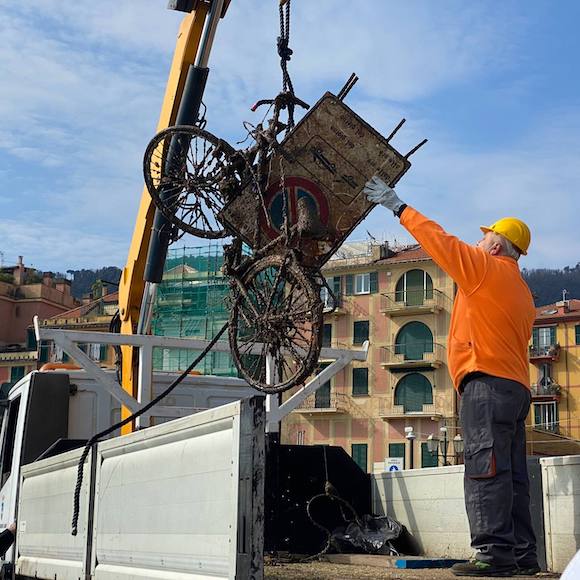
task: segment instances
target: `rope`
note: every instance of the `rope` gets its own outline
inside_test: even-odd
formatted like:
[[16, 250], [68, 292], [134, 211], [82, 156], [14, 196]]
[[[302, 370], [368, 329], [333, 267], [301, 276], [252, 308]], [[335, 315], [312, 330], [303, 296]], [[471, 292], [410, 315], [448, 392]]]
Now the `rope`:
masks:
[[83, 479], [83, 471], [84, 463], [91, 449], [99, 440], [108, 435], [117, 429], [122, 427], [145, 413], [171, 392], [199, 363], [213, 347], [227, 328], [228, 324], [226, 323], [197, 358], [192, 362], [182, 374], [178, 377], [159, 395], [142, 408], [123, 420], [93, 436], [86, 444], [78, 464], [77, 479], [74, 495], [72, 526], [71, 534], [76, 537], [78, 530], [78, 522], [80, 507], [80, 495]]
[[[290, 10], [291, 0], [288, 0], [285, 6], [279, 4], [280, 35], [277, 39], [277, 50], [280, 57], [280, 65], [282, 72], [283, 92], [287, 92], [294, 96], [294, 89], [287, 65], [291, 58], [293, 51], [289, 48], [290, 28]], [[294, 126], [294, 110], [295, 106], [293, 102], [289, 102], [287, 106], [288, 110], [288, 121], [286, 129], [286, 136]]]

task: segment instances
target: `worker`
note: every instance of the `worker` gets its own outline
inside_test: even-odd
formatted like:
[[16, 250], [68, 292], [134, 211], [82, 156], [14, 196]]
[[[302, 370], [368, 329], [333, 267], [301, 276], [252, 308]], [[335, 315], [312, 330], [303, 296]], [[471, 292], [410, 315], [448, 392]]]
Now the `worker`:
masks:
[[448, 340], [448, 366], [455, 387], [461, 396], [460, 421], [463, 429], [465, 470], [464, 491], [472, 545], [476, 552], [474, 561], [453, 565], [452, 570], [456, 576], [480, 576], [503, 577], [539, 573], [535, 535], [531, 524], [529, 486], [526, 459], [525, 421], [530, 407], [528, 346], [535, 317], [535, 310], [532, 295], [519, 270], [517, 259], [528, 251], [531, 233], [525, 223], [515, 218], [503, 218], [488, 227], [481, 227], [484, 236], [474, 247], [447, 233], [440, 226], [400, 200], [395, 191], [376, 175], [366, 185], [364, 191], [369, 201], [381, 205], [394, 212], [402, 224], [432, 258], [457, 284]]
[[16, 524], [15, 522], [11, 524], [0, 533], [0, 556], [3, 557], [14, 541], [15, 537], [16, 529]]

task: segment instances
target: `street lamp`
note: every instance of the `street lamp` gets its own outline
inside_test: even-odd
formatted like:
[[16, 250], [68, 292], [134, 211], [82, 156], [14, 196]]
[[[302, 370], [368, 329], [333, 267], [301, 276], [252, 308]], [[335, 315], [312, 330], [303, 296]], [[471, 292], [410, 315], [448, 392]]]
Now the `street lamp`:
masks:
[[447, 461], [448, 439], [447, 438], [447, 427], [444, 426], [440, 428], [440, 432], [442, 436], [442, 439], [440, 439], [433, 434], [429, 435], [427, 439], [427, 446], [428, 450], [432, 455], [436, 454], [439, 455], [439, 448], [440, 448], [444, 466], [448, 464]]
[[464, 441], [461, 435], [461, 434], [458, 433], [453, 439], [454, 453], [455, 451], [456, 459], [456, 464], [458, 461], [458, 459], [461, 454], [463, 454], [464, 450]]
[[446, 466], [447, 464], [447, 454], [448, 446], [447, 431], [447, 427], [443, 425], [440, 429], [441, 434], [443, 435], [443, 439], [440, 441], [441, 451], [443, 458], [443, 465]]
[[414, 443], [413, 443], [416, 437], [416, 434], [415, 434], [412, 426], [407, 426], [409, 427], [405, 427], [406, 438], [409, 442], [410, 450], [410, 469], [414, 469], [413, 463], [413, 459]]

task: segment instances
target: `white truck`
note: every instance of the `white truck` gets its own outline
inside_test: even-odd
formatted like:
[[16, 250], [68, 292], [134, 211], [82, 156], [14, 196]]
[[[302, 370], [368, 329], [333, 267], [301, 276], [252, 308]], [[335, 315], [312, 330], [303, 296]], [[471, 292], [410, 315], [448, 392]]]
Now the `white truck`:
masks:
[[[0, 578], [28, 578], [58, 580], [132, 580], [143, 579], [200, 580], [204, 578], [260, 579], [262, 575], [265, 432], [277, 432], [281, 419], [353, 360], [366, 361], [369, 345], [367, 340], [360, 350], [322, 348], [321, 358], [335, 360], [281, 404], [277, 395], [260, 396], [244, 381], [234, 377], [188, 376], [147, 413], [137, 419], [137, 432], [99, 442], [85, 463], [77, 537], [71, 535], [74, 495], [78, 464], [85, 441], [119, 421], [121, 404], [134, 412], [160, 395], [176, 378], [175, 374], [152, 371], [153, 348], [182, 348], [201, 352], [209, 343], [193, 339], [42, 329], [35, 319], [36, 340], [53, 340], [84, 369], [76, 371], [33, 371], [12, 387], [5, 405], [1, 431], [0, 530], [17, 520], [17, 540], [1, 561]], [[133, 398], [119, 386], [114, 371], [101, 368], [77, 346], [82, 343], [129, 344], [139, 350], [138, 399]], [[229, 345], [217, 343], [212, 349], [227, 352]]]
[[[29, 373], [11, 389], [0, 435], [2, 443], [0, 503], [0, 528], [18, 520], [17, 540], [2, 560], [2, 578], [89, 579], [138, 579], [260, 578], [262, 573], [264, 447], [265, 417], [262, 397], [248, 397], [256, 393], [239, 380], [210, 377], [189, 377], [172, 393], [173, 403], [188, 409], [216, 407], [99, 443], [85, 462], [78, 535], [70, 535], [77, 468], [84, 441], [113, 423], [119, 415], [119, 403], [82, 371]], [[163, 373], [153, 376], [154, 393], [162, 391], [173, 377]]]

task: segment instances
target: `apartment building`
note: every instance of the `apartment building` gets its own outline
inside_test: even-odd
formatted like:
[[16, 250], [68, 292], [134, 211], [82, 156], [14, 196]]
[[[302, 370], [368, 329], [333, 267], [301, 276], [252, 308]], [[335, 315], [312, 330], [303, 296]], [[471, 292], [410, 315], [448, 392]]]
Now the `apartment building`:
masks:
[[539, 454], [580, 453], [580, 446], [577, 442], [580, 438], [580, 299], [561, 300], [555, 304], [538, 307], [530, 349], [530, 375], [532, 390], [532, 409], [528, 418], [529, 426], [528, 440], [533, 452]]
[[47, 272], [43, 273], [25, 266], [22, 256], [19, 256], [16, 266], [0, 268], [0, 398], [6, 395], [11, 385], [37, 366], [37, 356], [36, 343], [31, 327], [32, 319], [36, 314], [41, 318], [51, 317], [72, 308], [76, 302], [70, 292], [70, 281]]
[[[365, 340], [371, 341], [366, 363], [355, 362], [345, 368], [286, 418], [281, 431], [282, 442], [292, 444], [329, 444], [342, 446], [364, 470], [382, 469], [386, 463], [402, 467], [424, 467], [454, 463], [460, 459], [454, 449], [462, 444], [457, 424], [457, 399], [446, 365], [446, 345], [454, 292], [454, 282], [416, 245], [390, 249], [387, 244], [346, 245], [324, 268], [323, 272], [338, 301], [333, 312], [330, 294], [324, 297], [328, 308], [324, 323], [323, 345], [337, 348], [360, 348]], [[330, 361], [320, 361], [322, 367]]]

